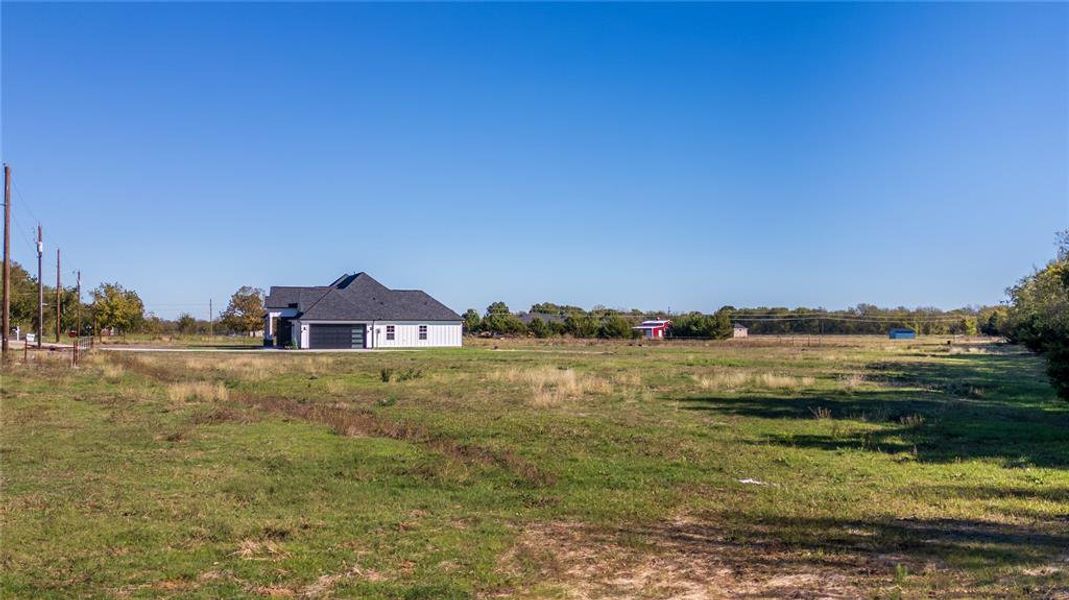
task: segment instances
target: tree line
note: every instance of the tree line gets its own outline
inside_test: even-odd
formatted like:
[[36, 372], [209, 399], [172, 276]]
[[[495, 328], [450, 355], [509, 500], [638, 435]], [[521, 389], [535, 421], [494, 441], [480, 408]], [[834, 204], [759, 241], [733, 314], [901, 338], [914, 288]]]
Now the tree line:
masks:
[[1048, 376], [1059, 397], [1069, 401], [1069, 229], [1058, 234], [1057, 250], [1055, 257], [1043, 267], [1024, 277], [1007, 290], [1011, 304], [1000, 329], [1010, 342], [1020, 344], [1046, 358]]
[[[211, 328], [218, 333], [248, 334], [262, 329], [264, 310], [262, 290], [247, 286], [237, 289], [215, 323], [183, 313], [172, 319], [164, 319], [146, 311], [145, 304], [137, 293], [117, 282], [106, 282], [87, 292], [88, 302], [79, 300], [76, 286], [60, 288], [61, 317], [60, 328], [64, 335], [73, 334], [81, 335], [143, 333], [160, 335], [179, 334], [207, 334]], [[38, 292], [37, 279], [18, 263], [13, 261], [10, 269], [11, 279], [10, 319], [12, 328], [17, 327], [23, 332], [36, 332], [38, 316]], [[42, 331], [46, 339], [56, 331], [56, 286], [42, 285], [45, 305]]]
[[[1009, 290], [1013, 306], [966, 307], [946, 311], [932, 307], [908, 308], [882, 308], [866, 303], [847, 309], [764, 307], [740, 308], [725, 306], [712, 313], [627, 310], [596, 306], [588, 310], [578, 306], [545, 302], [532, 305], [528, 311], [515, 313], [502, 301], [492, 303], [482, 313], [472, 308], [463, 313], [464, 329], [470, 334], [546, 337], [563, 336], [582, 338], [627, 339], [641, 335], [633, 327], [645, 319], [671, 319], [670, 337], [681, 338], [721, 339], [730, 337], [735, 323], [747, 326], [751, 334], [764, 335], [844, 334], [853, 335], [885, 335], [890, 328], [905, 327], [926, 335], [1004, 335], [1035, 350], [1055, 355], [1062, 350], [1048, 344], [1052, 327], [1069, 320], [1062, 312], [1058, 292], [1063, 272], [1069, 272], [1069, 237], [1063, 233], [1057, 259]], [[184, 313], [167, 320], [148, 312], [138, 294], [117, 282], [103, 283], [88, 293], [90, 302], [79, 303], [74, 286], [61, 289], [62, 331], [74, 332], [80, 310], [83, 336], [95, 333], [143, 333], [159, 335], [222, 333], [227, 334], [251, 334], [263, 328], [264, 291], [247, 285], [235, 291], [219, 318], [213, 322]], [[11, 323], [25, 331], [36, 330], [37, 281], [20, 264], [12, 263]], [[45, 285], [44, 333], [55, 332], [55, 287]]]
[[849, 335], [886, 335], [891, 328], [907, 328], [924, 335], [1000, 335], [1008, 310], [1006, 306], [968, 307], [946, 311], [936, 308], [881, 308], [867, 303], [843, 310], [773, 307], [740, 308], [725, 306], [712, 313], [696, 311], [681, 313], [612, 309], [599, 306], [589, 310], [576, 306], [545, 302], [532, 305], [527, 312], [513, 313], [505, 303], [498, 301], [489, 305], [483, 314], [471, 307], [463, 314], [465, 330], [472, 334], [531, 336], [541, 338], [567, 335], [579, 338], [636, 338], [640, 333], [632, 328], [643, 320], [667, 319], [672, 321], [669, 336], [676, 338], [720, 339], [731, 337], [735, 323], [745, 325], [751, 334], [764, 335], [844, 334]]

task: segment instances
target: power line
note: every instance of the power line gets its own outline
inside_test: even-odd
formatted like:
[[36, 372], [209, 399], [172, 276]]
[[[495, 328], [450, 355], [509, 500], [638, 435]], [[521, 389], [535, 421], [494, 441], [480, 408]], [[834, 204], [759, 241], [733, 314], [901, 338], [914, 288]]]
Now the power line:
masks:
[[24, 207], [30, 214], [34, 221], [39, 222], [41, 221], [34, 212], [31, 207], [31, 203], [26, 200], [21, 192], [18, 184], [12, 179], [12, 185], [13, 189], [19, 201], [19, 206]]
[[[15, 229], [19, 232], [20, 236], [32, 253], [36, 253], [36, 245], [27, 235], [27, 233], [24, 229], [24, 224], [19, 219], [16, 211], [12, 210], [11, 215], [15, 223]], [[30, 227], [26, 229], [32, 230], [34, 228]]]

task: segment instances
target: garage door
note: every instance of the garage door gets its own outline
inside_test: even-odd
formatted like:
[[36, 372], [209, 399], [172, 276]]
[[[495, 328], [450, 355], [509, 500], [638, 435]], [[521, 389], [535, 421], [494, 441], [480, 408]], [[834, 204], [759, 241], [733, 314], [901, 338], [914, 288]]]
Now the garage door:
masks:
[[343, 349], [364, 348], [366, 325], [340, 324], [311, 324], [309, 334], [310, 348], [315, 349]]

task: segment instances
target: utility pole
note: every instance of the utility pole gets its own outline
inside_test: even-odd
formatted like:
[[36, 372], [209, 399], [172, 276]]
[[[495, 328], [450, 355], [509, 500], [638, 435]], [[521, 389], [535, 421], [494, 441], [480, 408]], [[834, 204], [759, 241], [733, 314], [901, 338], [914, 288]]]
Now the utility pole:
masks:
[[211, 339], [213, 336], [213, 322], [214, 318], [213, 311], [213, 301], [211, 298], [209, 301], [209, 338]]
[[77, 364], [78, 358], [78, 347], [80, 342], [82, 330], [82, 324], [81, 317], [82, 313], [81, 306], [81, 283], [80, 270], [76, 272], [76, 326], [76, 333], [73, 346], [73, 360], [75, 364]]
[[11, 169], [6, 163], [3, 168], [4, 172], [4, 215], [3, 248], [2, 323], [2, 357], [6, 360], [9, 349], [10, 314], [10, 234], [11, 212], [11, 196], [10, 191]]
[[38, 262], [38, 318], [36, 338], [38, 348], [42, 348], [43, 340], [44, 297], [43, 290], [43, 241], [42, 226], [38, 224], [37, 256]]
[[61, 270], [60, 266], [61, 262], [61, 253], [59, 248], [57, 247], [56, 256], [57, 254], [56, 273], [56, 342], [58, 345], [61, 341], [61, 293], [62, 289], [61, 280]]

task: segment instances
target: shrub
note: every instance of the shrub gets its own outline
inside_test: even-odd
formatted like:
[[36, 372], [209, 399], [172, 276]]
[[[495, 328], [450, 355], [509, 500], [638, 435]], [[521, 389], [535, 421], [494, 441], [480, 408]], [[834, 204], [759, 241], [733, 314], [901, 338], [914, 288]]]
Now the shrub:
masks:
[[600, 325], [598, 335], [603, 338], [629, 338], [633, 336], [634, 330], [631, 329], [631, 324], [626, 319], [619, 315], [608, 315]]
[[531, 334], [538, 338], [546, 338], [551, 336], [554, 333], [548, 323], [537, 317], [534, 317], [527, 327]]
[[1069, 400], [1069, 229], [1059, 235], [1059, 246], [1057, 258], [1049, 263], [1046, 267], [1023, 279], [1009, 291], [1013, 305], [1006, 318], [1005, 333], [1010, 342], [1022, 344], [1031, 350], [1044, 355], [1048, 363], [1047, 374], [1061, 399]]
[[422, 377], [423, 373], [422, 369], [414, 368], [410, 368], [399, 371], [397, 375], [397, 381], [400, 382], [416, 379]]
[[574, 313], [568, 316], [565, 320], [565, 331], [578, 338], [591, 338], [597, 336], [599, 329], [599, 323], [594, 317], [588, 314]]

